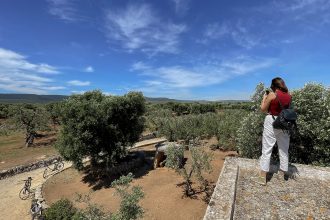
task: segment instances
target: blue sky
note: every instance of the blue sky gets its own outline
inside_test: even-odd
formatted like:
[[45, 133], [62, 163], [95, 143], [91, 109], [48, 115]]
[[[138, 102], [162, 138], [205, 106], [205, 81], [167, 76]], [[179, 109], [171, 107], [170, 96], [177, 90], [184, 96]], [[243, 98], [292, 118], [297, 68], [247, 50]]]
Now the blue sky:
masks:
[[326, 0], [207, 0], [203, 1], [191, 0], [130, 0], [97, 0], [1, 0], [0, 5], [0, 93], [66, 94], [79, 93], [93, 89], [100, 89], [107, 94], [121, 95], [133, 90], [143, 92], [146, 96], [185, 99], [205, 99], [209, 100], [230, 99], [246, 99], [250, 97], [257, 83], [262, 82], [268, 84], [273, 77], [280, 76], [284, 78], [291, 89], [299, 88], [308, 82], [318, 82], [330, 86], [330, 1]]

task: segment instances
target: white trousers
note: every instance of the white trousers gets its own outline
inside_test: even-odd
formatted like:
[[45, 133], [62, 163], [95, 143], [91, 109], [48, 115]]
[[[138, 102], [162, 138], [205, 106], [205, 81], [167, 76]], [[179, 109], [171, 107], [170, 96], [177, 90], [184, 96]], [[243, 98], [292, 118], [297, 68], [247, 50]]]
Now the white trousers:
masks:
[[267, 115], [264, 122], [264, 126], [262, 142], [262, 155], [260, 158], [260, 166], [262, 171], [269, 172], [270, 162], [272, 150], [276, 142], [277, 142], [279, 152], [280, 164], [280, 169], [283, 171], [288, 171], [288, 154], [290, 139], [290, 137], [288, 133], [284, 132], [280, 129], [274, 129], [272, 125], [272, 124], [274, 120], [272, 116], [271, 115]]

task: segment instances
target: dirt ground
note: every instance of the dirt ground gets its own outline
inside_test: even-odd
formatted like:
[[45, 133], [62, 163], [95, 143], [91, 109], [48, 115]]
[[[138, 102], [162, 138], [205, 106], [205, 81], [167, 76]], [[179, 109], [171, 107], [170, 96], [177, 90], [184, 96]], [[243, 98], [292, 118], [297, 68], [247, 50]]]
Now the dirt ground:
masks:
[[[145, 211], [144, 218], [149, 220], [154, 219], [161, 220], [178, 219], [203, 219], [207, 205], [206, 196], [204, 192], [197, 193], [195, 197], [189, 198], [183, 196], [183, 187], [179, 184], [183, 182], [182, 177], [177, 174], [172, 170], [167, 168], [150, 169], [151, 165], [147, 165], [134, 174], [136, 177], [132, 184], [141, 186], [146, 196], [141, 201], [141, 205]], [[61, 198], [67, 198], [74, 202], [76, 197], [76, 193], [83, 194], [87, 194], [90, 192], [91, 201], [100, 205], [107, 211], [114, 212], [118, 210], [120, 201], [114, 193], [114, 189], [109, 187], [110, 184], [98, 181], [96, 182], [90, 182], [85, 174], [70, 168], [48, 180], [44, 186], [43, 191], [44, 196], [48, 204], [54, 203]], [[222, 152], [218, 150], [213, 152], [214, 156], [212, 163], [213, 172], [205, 176], [212, 186], [210, 193], [211, 194], [221, 171], [225, 157], [234, 154], [233, 152]], [[154, 155], [154, 146], [152, 145], [140, 149], [150, 155]], [[186, 151], [187, 162], [189, 164], [189, 156]], [[79, 207], [83, 205], [75, 203]], [[212, 139], [208, 144], [212, 144]], [[198, 188], [195, 183], [194, 188]]]
[[[25, 200], [21, 200], [19, 197], [19, 193], [24, 185], [24, 181], [29, 177], [33, 178], [31, 187], [32, 191], [39, 185], [45, 181], [43, 177], [43, 173], [45, 168], [41, 168], [28, 172], [23, 173], [4, 179], [0, 180], [0, 220], [31, 220], [31, 215], [29, 210], [31, 205], [31, 201], [33, 194], [29, 199]], [[66, 162], [65, 167], [71, 166], [71, 164]]]
[[57, 154], [57, 152], [52, 145], [55, 141], [56, 137], [54, 132], [44, 133], [44, 136], [40, 138], [36, 138], [33, 146], [27, 148], [24, 143], [25, 139], [25, 134], [17, 132], [6, 136], [0, 136], [0, 170], [7, 169], [19, 165], [26, 164], [31, 162], [40, 160]]

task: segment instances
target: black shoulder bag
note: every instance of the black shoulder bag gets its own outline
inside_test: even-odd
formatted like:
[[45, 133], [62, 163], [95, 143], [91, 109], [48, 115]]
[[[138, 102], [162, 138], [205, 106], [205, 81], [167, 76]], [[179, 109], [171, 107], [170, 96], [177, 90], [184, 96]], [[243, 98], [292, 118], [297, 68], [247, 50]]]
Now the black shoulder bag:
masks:
[[273, 124], [273, 128], [278, 129], [282, 129], [282, 130], [287, 132], [291, 135], [295, 132], [297, 127], [296, 122], [298, 116], [297, 115], [297, 114], [291, 106], [292, 100], [290, 101], [289, 108], [284, 108], [276, 93], [276, 98], [278, 101], [281, 108], [281, 111], [278, 117], [275, 120], [275, 117], [273, 115], [274, 120]]

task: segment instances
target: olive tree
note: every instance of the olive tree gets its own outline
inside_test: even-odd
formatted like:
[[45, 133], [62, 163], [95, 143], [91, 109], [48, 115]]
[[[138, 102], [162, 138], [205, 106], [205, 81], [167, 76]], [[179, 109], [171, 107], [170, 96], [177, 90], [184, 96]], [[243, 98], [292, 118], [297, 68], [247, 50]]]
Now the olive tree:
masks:
[[107, 169], [113, 166], [118, 160], [126, 155], [128, 146], [137, 141], [144, 128], [144, 124], [143, 115], [145, 111], [145, 101], [142, 93], [131, 92], [123, 96], [105, 96], [99, 91], [91, 91], [81, 95], [74, 95], [65, 100], [62, 105], [61, 128], [58, 140], [56, 147], [64, 158], [73, 162], [77, 168], [81, 167], [83, 158], [90, 157], [92, 166], [100, 164], [99, 161], [105, 161], [105, 165]]
[[[301, 89], [296, 90], [292, 92], [292, 99], [294, 108], [298, 114], [297, 127], [298, 125], [298, 133], [294, 136], [291, 137], [289, 152], [291, 162], [295, 162], [308, 164], [325, 165], [330, 166], [330, 106], [330, 91], [321, 84], [308, 83]], [[240, 155], [251, 158], [258, 158], [261, 154], [263, 123], [265, 114], [260, 111], [259, 106], [266, 87], [261, 84], [257, 86], [255, 94], [253, 95], [254, 111], [250, 112], [242, 121], [237, 133], [237, 145]]]
[[195, 146], [190, 146], [189, 151], [191, 155], [191, 162], [182, 166], [181, 159], [184, 153], [184, 148], [181, 146], [171, 145], [165, 151], [166, 157], [167, 155], [165, 166], [172, 168], [179, 174], [184, 178], [184, 191], [186, 196], [193, 196], [196, 192], [192, 186], [192, 178], [195, 177], [198, 181], [202, 187], [205, 192], [208, 193], [207, 190], [208, 184], [207, 180], [203, 177], [203, 173], [210, 173], [212, 170], [211, 162], [213, 158], [212, 154], [205, 151], [203, 148]]
[[237, 147], [239, 154], [245, 157], [252, 158], [256, 159], [256, 158], [260, 157], [261, 153], [262, 136], [263, 128], [263, 123], [265, 114], [260, 111], [260, 105], [263, 95], [265, 92], [265, 87], [263, 83], [258, 84], [252, 97], [252, 110], [247, 116], [243, 118], [241, 123], [237, 131], [236, 142], [237, 140]]
[[10, 106], [9, 108], [10, 105], [8, 104], [0, 103], [0, 119], [7, 119], [9, 115], [9, 110]]
[[54, 129], [55, 131], [56, 129], [56, 125], [58, 125], [60, 124], [61, 108], [61, 102], [54, 102], [46, 104], [46, 109], [50, 117], [51, 122]]
[[13, 105], [10, 110], [11, 114], [11, 118], [17, 128], [18, 129], [22, 129], [24, 130], [26, 135], [25, 142], [26, 147], [28, 147], [32, 145], [35, 137], [37, 136], [37, 132], [40, 131], [44, 131], [49, 129], [48, 122], [49, 124], [49, 117], [44, 107], [38, 105], [26, 104], [16, 104], [18, 105]]

